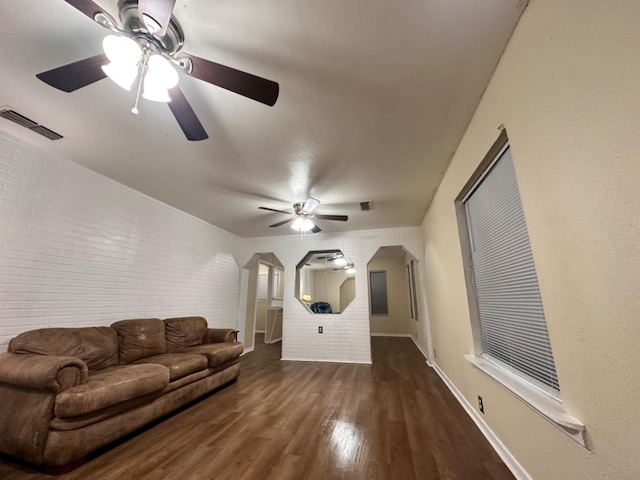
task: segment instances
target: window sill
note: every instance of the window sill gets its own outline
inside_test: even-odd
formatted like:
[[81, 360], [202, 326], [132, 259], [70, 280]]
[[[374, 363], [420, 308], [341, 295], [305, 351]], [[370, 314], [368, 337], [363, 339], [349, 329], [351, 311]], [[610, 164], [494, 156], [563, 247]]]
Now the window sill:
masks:
[[465, 355], [465, 359], [474, 366], [497, 382], [531, 407], [566, 434], [586, 448], [586, 429], [585, 425], [565, 412], [561, 401], [553, 398], [530, 384], [525, 380], [510, 372], [480, 357], [472, 355]]

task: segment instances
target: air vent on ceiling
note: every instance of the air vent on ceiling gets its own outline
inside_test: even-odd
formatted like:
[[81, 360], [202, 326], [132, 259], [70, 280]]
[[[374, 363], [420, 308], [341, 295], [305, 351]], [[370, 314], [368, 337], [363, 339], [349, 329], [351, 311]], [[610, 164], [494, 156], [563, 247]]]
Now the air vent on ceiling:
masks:
[[360, 205], [361, 211], [369, 211], [373, 209], [373, 201], [366, 201], [364, 202], [360, 202]]
[[37, 123], [12, 109], [5, 108], [0, 110], [0, 117], [9, 120], [34, 132], [44, 136], [51, 140], [57, 140], [63, 138], [63, 136]]

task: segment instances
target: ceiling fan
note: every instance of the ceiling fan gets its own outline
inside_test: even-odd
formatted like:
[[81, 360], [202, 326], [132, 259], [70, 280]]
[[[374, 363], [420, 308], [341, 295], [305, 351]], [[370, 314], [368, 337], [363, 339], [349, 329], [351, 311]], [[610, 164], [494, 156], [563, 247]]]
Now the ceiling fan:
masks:
[[172, 14], [176, 0], [118, 0], [119, 23], [108, 13], [91, 0], [64, 0], [69, 4], [114, 34], [106, 37], [103, 43], [104, 52], [36, 75], [42, 81], [65, 92], [72, 92], [108, 76], [128, 91], [138, 79], [136, 99], [132, 112], [136, 114], [140, 96], [149, 100], [166, 102], [188, 140], [205, 140], [208, 135], [178, 85], [178, 71], [270, 106], [275, 105], [279, 92], [278, 83], [183, 52], [184, 34], [180, 25]]
[[278, 227], [292, 222], [292, 228], [299, 231], [304, 232], [310, 231], [312, 234], [322, 231], [313, 220], [323, 220], [348, 221], [348, 215], [334, 215], [314, 214], [312, 213], [318, 206], [322, 202], [310, 196], [305, 203], [299, 202], [293, 204], [293, 212], [289, 212], [282, 210], [274, 209], [266, 207], [257, 207], [260, 209], [290, 215], [289, 219], [270, 225], [270, 227]]

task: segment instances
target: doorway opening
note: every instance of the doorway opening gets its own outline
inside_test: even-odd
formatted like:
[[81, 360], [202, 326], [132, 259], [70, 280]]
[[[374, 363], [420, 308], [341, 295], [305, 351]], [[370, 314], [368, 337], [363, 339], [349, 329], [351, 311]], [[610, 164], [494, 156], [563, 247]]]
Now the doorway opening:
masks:
[[369, 316], [371, 336], [410, 337], [416, 342], [421, 328], [420, 318], [421, 318], [418, 296], [420, 289], [418, 282], [418, 260], [402, 246], [382, 246], [367, 263], [367, 274], [369, 305]]
[[270, 252], [254, 254], [251, 259], [244, 267], [248, 272], [247, 297], [244, 340], [245, 352], [250, 352], [255, 348], [257, 343], [275, 343], [282, 340], [282, 327], [284, 284], [284, 266], [274, 254]]

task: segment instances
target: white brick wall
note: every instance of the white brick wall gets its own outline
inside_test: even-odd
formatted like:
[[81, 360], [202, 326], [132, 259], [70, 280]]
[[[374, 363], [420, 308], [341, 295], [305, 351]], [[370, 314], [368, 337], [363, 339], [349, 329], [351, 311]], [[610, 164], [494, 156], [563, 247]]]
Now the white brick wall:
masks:
[[244, 240], [73, 163], [44, 152], [0, 130], [0, 351], [5, 351], [10, 338], [25, 330], [50, 326], [107, 325], [119, 319], [156, 316], [161, 318], [184, 315], [202, 315], [214, 326], [237, 328], [240, 276], [237, 262]]
[[[306, 234], [302, 239], [298, 236], [265, 237], [249, 239], [242, 264], [246, 263], [255, 252], [273, 252], [285, 266], [283, 325], [284, 330], [282, 358], [293, 360], [316, 360], [366, 363], [371, 362], [369, 320], [368, 291], [366, 272], [366, 264], [381, 246], [403, 245], [417, 259], [422, 260], [421, 234], [419, 227], [398, 228], [350, 232], [338, 234]], [[311, 315], [294, 299], [295, 267], [309, 250], [340, 249], [354, 262], [356, 270], [356, 297], [343, 313], [334, 315]], [[422, 331], [418, 338], [425, 339], [428, 326], [427, 316], [422, 313], [419, 327]], [[421, 312], [426, 312], [426, 297], [420, 294]], [[317, 334], [318, 325], [323, 325], [324, 334]], [[420, 277], [422, 287], [424, 278]], [[426, 351], [428, 345], [422, 345]]]

